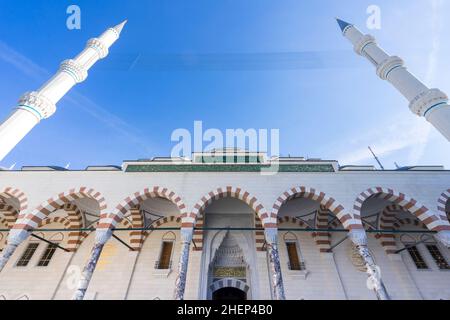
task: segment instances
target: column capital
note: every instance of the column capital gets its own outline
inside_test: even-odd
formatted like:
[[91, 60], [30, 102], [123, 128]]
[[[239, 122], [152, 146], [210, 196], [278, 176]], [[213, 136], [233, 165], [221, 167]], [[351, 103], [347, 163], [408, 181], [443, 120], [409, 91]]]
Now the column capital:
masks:
[[180, 229], [181, 241], [185, 243], [189, 243], [191, 242], [193, 238], [193, 234], [194, 230], [192, 227], [183, 227]]
[[443, 230], [434, 235], [435, 238], [445, 246], [448, 248], [450, 248], [450, 230]]
[[104, 244], [111, 238], [112, 234], [112, 230], [108, 228], [109, 229], [96, 229], [95, 242], [97, 244]]
[[46, 119], [53, 115], [56, 111], [56, 105], [52, 101], [42, 94], [35, 91], [25, 93], [19, 100], [18, 103], [18, 109], [22, 109], [28, 111], [32, 113], [37, 117], [39, 121], [43, 119]]
[[265, 228], [264, 231], [266, 240], [268, 244], [275, 244], [276, 246], [278, 239], [278, 229], [276, 228], [270, 227], [272, 228]]
[[9, 232], [8, 239], [7, 237], [8, 244], [10, 244], [14, 246], [18, 246], [19, 245], [24, 241], [25, 241], [30, 234], [31, 233], [27, 230], [23, 229], [11, 229]]
[[353, 229], [349, 231], [347, 235], [353, 243], [357, 246], [367, 246], [367, 237], [366, 233], [364, 229]]

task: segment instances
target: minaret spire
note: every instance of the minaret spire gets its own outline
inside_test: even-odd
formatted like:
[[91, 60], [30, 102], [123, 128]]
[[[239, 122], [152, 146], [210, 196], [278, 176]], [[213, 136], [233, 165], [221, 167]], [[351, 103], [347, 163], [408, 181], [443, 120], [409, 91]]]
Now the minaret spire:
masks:
[[374, 37], [370, 35], [365, 35], [353, 25], [346, 22], [340, 19], [336, 19], [339, 25], [343, 34], [353, 45], [356, 53], [367, 58], [376, 68], [377, 75], [383, 80], [389, 81], [409, 102], [409, 107], [412, 112], [417, 115], [423, 117], [428, 121], [450, 141], [450, 108], [447, 95], [438, 89], [431, 89], [426, 86], [412, 74], [407, 70], [402, 59], [396, 56], [390, 56], [382, 49], [377, 44]]
[[120, 35], [125, 25], [128, 21], [127, 19], [125, 20], [119, 24], [114, 27], [114, 28], [118, 33]]
[[337, 22], [342, 32], [344, 32], [344, 30], [348, 27], [352, 26], [353, 25], [336, 17]]
[[78, 56], [73, 59], [66, 60], [61, 63], [60, 68], [55, 75], [38, 90], [26, 93], [20, 98], [17, 106], [9, 117], [4, 122], [0, 124], [0, 161], [31, 131], [33, 127], [39, 123], [42, 119], [46, 119], [53, 115], [56, 111], [56, 104], [73, 86], [84, 81], [88, 76], [88, 71], [97, 61], [106, 57], [109, 53], [109, 49], [119, 38], [127, 19], [116, 26], [105, 31], [100, 37], [89, 40], [86, 47]]

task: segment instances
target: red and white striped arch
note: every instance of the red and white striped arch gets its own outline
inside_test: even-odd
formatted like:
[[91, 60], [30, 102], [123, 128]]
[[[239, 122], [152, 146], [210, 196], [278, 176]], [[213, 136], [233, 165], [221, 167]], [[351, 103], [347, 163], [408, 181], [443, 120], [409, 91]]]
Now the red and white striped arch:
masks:
[[437, 210], [440, 215], [441, 219], [445, 219], [444, 220], [449, 218], [448, 215], [450, 213], [446, 212], [446, 206], [450, 198], [450, 189], [448, 189], [441, 194], [438, 200]]
[[70, 228], [71, 223], [70, 222], [69, 220], [63, 217], [52, 217], [44, 219], [39, 225], [39, 228], [42, 228], [46, 226], [51, 224], [56, 223], [62, 224], [65, 228]]
[[11, 228], [14, 224], [18, 216], [18, 212], [14, 207], [9, 205], [5, 203], [0, 203], [0, 218], [1, 216], [5, 220], [5, 224], [7, 228]]
[[160, 186], [156, 186], [152, 188], [145, 188], [144, 190], [136, 192], [133, 195], [129, 196], [116, 206], [112, 213], [106, 216], [101, 218], [98, 227], [100, 229], [113, 229], [121, 221], [128, 211], [135, 207], [139, 205], [144, 201], [151, 198], [162, 198], [166, 199], [170, 201], [177, 206], [180, 212], [181, 218], [187, 214], [187, 210], [185, 205], [181, 197], [176, 194], [175, 192]]
[[379, 187], [373, 187], [375, 188], [370, 188], [360, 194], [355, 201], [353, 211], [354, 216], [360, 218], [362, 206], [367, 199], [375, 197], [389, 201], [400, 206], [407, 211], [411, 213], [427, 226], [428, 229], [434, 231], [450, 230], [450, 224], [447, 219], [443, 220], [436, 214], [420, 203], [416, 200], [407, 196], [403, 193], [392, 190], [394, 189]]
[[359, 216], [355, 217], [348, 213], [346, 211], [342, 205], [337, 202], [334, 198], [330, 197], [323, 192], [316, 190], [316, 189], [303, 186], [298, 186], [289, 189], [282, 193], [277, 199], [274, 204], [272, 209], [271, 216], [278, 216], [278, 213], [282, 206], [290, 200], [297, 198], [303, 198], [310, 199], [316, 201], [321, 204], [324, 208], [334, 213], [341, 222], [344, 228], [351, 230], [352, 229], [359, 229], [363, 228], [361, 221]]
[[[394, 217], [403, 210], [400, 206], [393, 204], [395, 205], [389, 205], [385, 207], [381, 214], [379, 218], [378, 225], [379, 230], [394, 230], [394, 225], [397, 221]], [[382, 246], [387, 254], [393, 254], [397, 250], [395, 238], [395, 234], [380, 234], [379, 237]]]
[[28, 200], [24, 192], [16, 188], [12, 187], [8, 187], [0, 191], [0, 197], [2, 197], [6, 199], [15, 199], [19, 204], [19, 208], [15, 208], [21, 213], [23, 213], [28, 207]]
[[37, 228], [43, 219], [47, 218], [49, 214], [59, 209], [62, 209], [65, 205], [78, 199], [87, 198], [93, 199], [98, 203], [100, 212], [100, 217], [106, 216], [107, 205], [105, 199], [100, 192], [88, 187], [72, 188], [69, 191], [61, 193], [49, 199], [28, 214], [20, 214], [19, 217], [13, 227], [13, 229], [33, 229]]
[[[426, 229], [426, 225], [417, 219], [404, 218], [402, 219], [396, 219], [395, 216], [400, 212], [405, 210], [401, 206], [393, 204], [395, 205], [388, 205], [382, 212], [379, 219], [379, 223], [378, 228], [381, 230], [394, 230], [398, 229], [403, 225], [412, 224], [421, 228]], [[397, 247], [396, 242], [396, 238], [395, 234], [381, 234], [378, 236], [382, 246], [386, 253], [387, 254], [395, 254]]]
[[315, 240], [316, 244], [319, 248], [319, 252], [329, 252], [331, 248], [331, 236], [330, 232], [326, 231], [329, 227], [328, 224], [328, 220], [329, 210], [322, 205], [320, 205], [317, 211], [315, 219], [315, 227], [318, 229], [324, 229], [324, 231], [317, 231], [313, 233]]
[[264, 227], [276, 227], [276, 216], [270, 216], [258, 199], [242, 188], [231, 186], [226, 186], [215, 189], [204, 196], [195, 204], [194, 208], [190, 214], [186, 214], [182, 217], [183, 225], [188, 226], [194, 226], [198, 218], [202, 215], [205, 208], [212, 202], [219, 199], [229, 197], [241, 200], [251, 207], [256, 214], [258, 215], [262, 222]]

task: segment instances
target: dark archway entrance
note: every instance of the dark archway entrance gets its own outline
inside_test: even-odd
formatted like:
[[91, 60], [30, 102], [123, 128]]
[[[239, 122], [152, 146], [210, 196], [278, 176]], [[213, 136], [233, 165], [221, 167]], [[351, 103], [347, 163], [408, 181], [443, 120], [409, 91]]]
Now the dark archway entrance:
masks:
[[247, 300], [247, 294], [243, 291], [239, 289], [231, 287], [226, 287], [218, 290], [213, 293], [213, 300]]

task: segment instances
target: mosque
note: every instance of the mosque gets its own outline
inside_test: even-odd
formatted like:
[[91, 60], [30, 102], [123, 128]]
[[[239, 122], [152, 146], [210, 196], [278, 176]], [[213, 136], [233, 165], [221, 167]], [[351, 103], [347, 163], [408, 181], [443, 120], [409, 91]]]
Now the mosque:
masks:
[[[191, 158], [157, 158], [123, 162], [120, 166], [92, 166], [76, 171], [52, 166], [24, 167], [17, 171], [0, 170], [0, 299], [85, 300], [223, 300], [380, 299], [450, 299], [450, 173], [441, 166], [417, 166], [388, 170], [377, 170], [371, 165], [348, 166], [332, 160], [269, 156], [265, 153], [226, 148], [192, 154]], [[38, 90], [24, 95], [11, 115], [0, 126], [0, 160], [34, 127], [56, 111], [56, 103], [75, 85], [85, 80], [91, 67], [99, 60], [107, 56], [110, 48], [119, 38], [125, 22], [88, 41], [85, 49], [76, 58], [64, 61], [56, 75]], [[409, 72], [400, 58], [386, 54], [372, 36], [363, 34], [353, 25], [337, 19], [342, 33], [353, 45], [356, 52], [374, 64], [379, 77], [388, 81], [408, 99], [412, 112], [425, 118], [450, 140], [450, 111], [446, 95], [437, 89], [429, 89]], [[267, 167], [277, 167], [276, 174], [261, 174]]]

